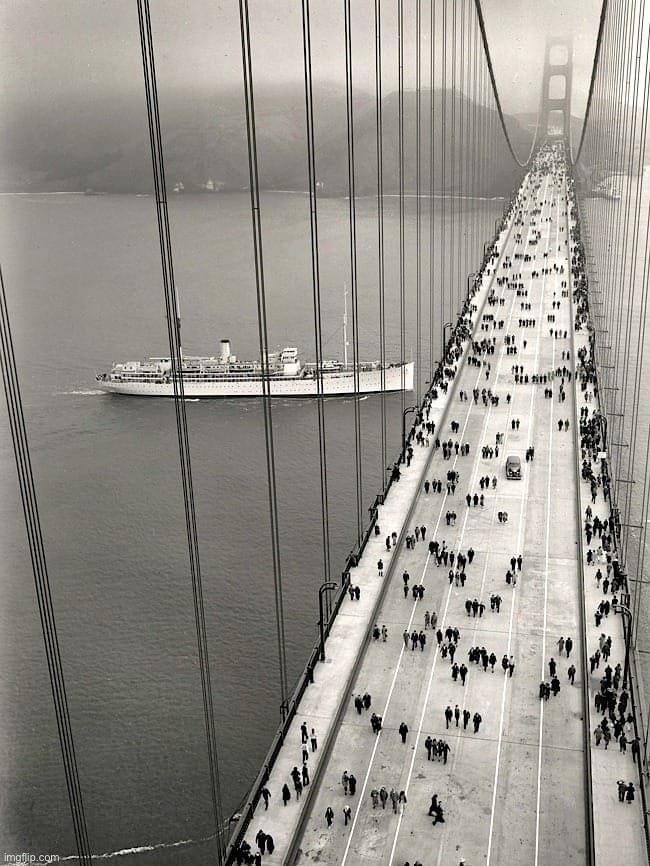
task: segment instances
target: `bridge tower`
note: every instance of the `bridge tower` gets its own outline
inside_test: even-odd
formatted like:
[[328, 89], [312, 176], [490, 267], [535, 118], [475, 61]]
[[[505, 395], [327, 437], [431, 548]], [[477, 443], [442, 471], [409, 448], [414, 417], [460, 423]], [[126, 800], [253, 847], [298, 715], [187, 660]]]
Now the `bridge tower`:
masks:
[[573, 44], [572, 37], [546, 37], [545, 56], [541, 100], [539, 133], [541, 140], [570, 138], [572, 78]]

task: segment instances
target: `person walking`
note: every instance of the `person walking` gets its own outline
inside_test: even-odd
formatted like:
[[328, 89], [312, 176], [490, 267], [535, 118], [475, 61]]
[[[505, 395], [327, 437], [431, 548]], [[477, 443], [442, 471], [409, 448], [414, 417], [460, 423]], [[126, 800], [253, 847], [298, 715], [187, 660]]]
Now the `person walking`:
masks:
[[343, 810], [344, 820], [344, 826], [347, 826], [349, 822], [351, 819], [351, 809], [350, 807], [346, 805]]
[[445, 710], [444, 712], [446, 723], [446, 729], [448, 729], [451, 721], [453, 717], [453, 712], [450, 706], [448, 705]]
[[567, 674], [568, 672], [568, 678], [571, 684], [574, 685], [575, 681], [576, 668], [572, 663], [568, 669]]
[[325, 817], [328, 827], [331, 827], [334, 817], [334, 813], [332, 807], [328, 806], [325, 812]]
[[473, 717], [474, 733], [478, 733], [482, 720], [482, 716], [477, 712], [476, 711]]
[[268, 804], [271, 797], [271, 793], [267, 787], [263, 787], [260, 792], [265, 804], [265, 811], [269, 810], [268, 809]]
[[571, 651], [573, 647], [573, 641], [571, 637], [567, 637], [565, 641], [565, 649], [567, 658], [569, 658]]
[[402, 743], [406, 743], [406, 737], [408, 733], [408, 727], [406, 723], [402, 721], [399, 727], [398, 731], [402, 739]]
[[464, 709], [463, 712], [463, 730], [466, 730], [471, 717], [471, 713], [468, 709]]
[[285, 807], [291, 798], [290, 790], [287, 784], [288, 783], [284, 783], [282, 790], [282, 794], [283, 804]]
[[509, 677], [512, 677], [514, 672], [515, 666], [515, 662], [514, 658], [511, 654], [508, 659], [508, 667]]

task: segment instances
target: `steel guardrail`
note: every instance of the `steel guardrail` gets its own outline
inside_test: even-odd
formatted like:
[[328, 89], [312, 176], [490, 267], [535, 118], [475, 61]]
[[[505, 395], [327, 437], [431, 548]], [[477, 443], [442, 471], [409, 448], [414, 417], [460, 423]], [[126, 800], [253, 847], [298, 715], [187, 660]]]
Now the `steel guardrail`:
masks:
[[[596, 866], [593, 794], [593, 779], [591, 753], [591, 738], [589, 680], [590, 673], [588, 663], [587, 619], [584, 562], [584, 547], [582, 529], [582, 514], [580, 458], [581, 453], [580, 430], [577, 406], [578, 401], [575, 342], [575, 323], [573, 293], [573, 273], [571, 263], [571, 251], [572, 243], [571, 230], [570, 203], [567, 184], [566, 195], [566, 223], [567, 239], [569, 243], [567, 256], [568, 268], [567, 286], [569, 291], [571, 347], [573, 378], [573, 434], [575, 453], [574, 467], [576, 496], [578, 548], [578, 573], [581, 596], [580, 613], [580, 639], [582, 655], [582, 692], [584, 708], [583, 717], [583, 727], [585, 742], [585, 766], [584, 783], [586, 807], [585, 812], [585, 828], [588, 858], [587, 866]], [[575, 201], [576, 213], [580, 216]]]

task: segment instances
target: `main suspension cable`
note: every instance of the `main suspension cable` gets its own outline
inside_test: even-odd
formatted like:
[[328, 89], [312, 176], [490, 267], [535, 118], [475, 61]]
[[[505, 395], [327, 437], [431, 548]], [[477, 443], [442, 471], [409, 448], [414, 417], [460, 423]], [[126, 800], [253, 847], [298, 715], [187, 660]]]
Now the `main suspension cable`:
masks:
[[539, 128], [539, 118], [529, 153], [525, 161], [520, 161], [513, 147], [506, 124], [497, 87], [485, 26], [481, 4], [481, 0], [474, 0], [480, 29], [484, 52], [492, 88], [492, 90], [501, 126], [509, 151], [512, 157], [520, 168], [527, 168], [530, 164], [537, 145], [538, 132]]

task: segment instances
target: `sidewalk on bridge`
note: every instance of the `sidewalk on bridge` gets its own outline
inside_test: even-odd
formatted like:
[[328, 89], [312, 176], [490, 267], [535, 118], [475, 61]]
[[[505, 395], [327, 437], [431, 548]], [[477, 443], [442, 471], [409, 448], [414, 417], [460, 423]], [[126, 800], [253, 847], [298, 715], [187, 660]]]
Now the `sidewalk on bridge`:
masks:
[[[351, 585], [360, 587], [360, 601], [344, 600], [326, 642], [326, 659], [314, 668], [314, 681], [306, 690], [283, 745], [272, 768], [267, 786], [272, 795], [266, 810], [261, 798], [244, 837], [256, 851], [255, 835], [260, 828], [273, 837], [275, 848], [273, 855], [265, 854], [265, 864], [283, 864], [289, 847], [295, 837], [303, 814], [309, 808], [310, 792], [314, 789], [322, 757], [336, 729], [339, 712], [346, 707], [350, 696], [348, 692], [362, 648], [374, 624], [374, 616], [379, 607], [383, 590], [390, 578], [393, 553], [399, 550], [414, 504], [435, 451], [432, 441], [428, 447], [415, 445], [410, 467], [402, 465], [400, 481], [392, 484], [384, 505], [379, 506], [377, 523], [381, 528], [380, 534], [371, 536], [357, 567], [351, 573]], [[318, 742], [316, 752], [307, 744], [310, 754], [308, 765], [311, 784], [305, 788], [301, 800], [297, 802], [290, 774], [293, 768], [302, 766], [301, 726], [304, 721], [310, 733], [314, 729]], [[447, 394], [440, 392], [437, 400], [432, 401], [427, 420], [435, 422], [436, 432], [442, 428], [447, 411], [455, 393], [458, 376], [450, 380]], [[471, 316], [473, 335], [482, 317], [483, 310], [497, 270], [494, 266], [488, 265], [474, 299], [476, 310]], [[496, 262], [500, 260], [512, 226], [511, 216], [496, 242]], [[390, 553], [386, 550], [385, 537], [395, 531], [400, 539]], [[284, 807], [281, 792], [285, 782], [289, 785], [292, 800]], [[470, 344], [467, 340], [455, 367], [461, 370]], [[378, 577], [377, 561], [384, 561], [384, 579]]]
[[[599, 692], [602, 669], [597, 667], [589, 679], [589, 729], [591, 734], [592, 788], [596, 864], [624, 863], [628, 866], [645, 866], [647, 857], [639, 782], [636, 766], [629, 747], [626, 754], [621, 752], [613, 737], [608, 749], [603, 745], [596, 747], [593, 733], [602, 718], [595, 710], [594, 697]], [[612, 652], [608, 663], [613, 669], [618, 662], [623, 668], [625, 655], [625, 641], [621, 616], [612, 613], [596, 628], [594, 614], [601, 600], [612, 596], [604, 596], [595, 576], [598, 565], [605, 571], [604, 560], [591, 566], [587, 564], [585, 544], [583, 564], [585, 579], [585, 620], [588, 655], [593, 654], [599, 646], [599, 638], [602, 633], [612, 636]], [[602, 520], [611, 518], [608, 505], [600, 489], [595, 504], [591, 503], [590, 484], [580, 477], [581, 532], [584, 532], [585, 509], [591, 504], [593, 513]], [[636, 789], [636, 798], [632, 804], [622, 803], [618, 801], [617, 780], [634, 781]], [[594, 403], [588, 402], [575, 377], [576, 424], [583, 406], [593, 409]], [[581, 329], [574, 334], [574, 370], [578, 351], [589, 344], [589, 333]], [[579, 450], [576, 456], [580, 473], [581, 459]]]

